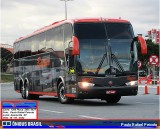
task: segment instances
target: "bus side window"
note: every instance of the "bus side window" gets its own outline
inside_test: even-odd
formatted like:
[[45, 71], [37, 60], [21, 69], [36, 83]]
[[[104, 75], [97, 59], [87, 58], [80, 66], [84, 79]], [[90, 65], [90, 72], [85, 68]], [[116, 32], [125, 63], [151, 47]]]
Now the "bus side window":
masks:
[[44, 53], [46, 50], [46, 32], [44, 32], [38, 35], [38, 45], [39, 43], [38, 48], [39, 46], [38, 50], [39, 55], [40, 53]]
[[30, 39], [31, 47], [31, 51], [32, 55], [36, 55], [38, 52], [38, 44], [37, 37], [36, 36], [32, 36]]
[[14, 50], [13, 48], [14, 52], [14, 59], [17, 59], [18, 57], [18, 43], [15, 43], [14, 46]]
[[69, 48], [68, 47], [69, 42], [72, 40], [73, 31], [72, 30], [72, 25], [70, 24], [65, 24], [64, 31], [64, 37], [65, 49]]
[[28, 39], [24, 39], [26, 40], [25, 43], [25, 56], [31, 56], [31, 43], [30, 38]]
[[72, 40], [73, 30], [72, 29], [72, 25], [70, 24], [65, 24], [64, 29], [64, 43], [65, 51], [67, 66], [70, 67], [74, 67], [74, 56], [69, 55], [69, 49], [68, 49], [70, 41]]
[[52, 30], [48, 30], [46, 33], [46, 47], [47, 51], [52, 52], [54, 51], [55, 41], [55, 39], [54, 34], [55, 36], [54, 32], [55, 33], [54, 29], [50, 29]]

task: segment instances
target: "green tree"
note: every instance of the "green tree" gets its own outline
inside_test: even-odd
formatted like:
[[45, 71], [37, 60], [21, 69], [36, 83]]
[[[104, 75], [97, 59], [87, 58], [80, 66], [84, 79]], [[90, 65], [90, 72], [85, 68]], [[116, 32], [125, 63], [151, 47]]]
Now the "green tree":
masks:
[[4, 72], [5, 72], [7, 67], [7, 63], [6, 59], [1, 58], [1, 71]]
[[153, 40], [148, 40], [150, 39], [146, 40], [147, 46], [147, 54], [146, 55], [142, 55], [140, 51], [141, 51], [139, 42], [137, 46], [138, 50], [138, 57], [139, 59], [142, 63], [142, 68], [140, 69], [147, 71], [148, 67], [150, 67], [150, 65], [148, 63], [149, 57], [154, 54], [155, 56], [156, 54], [159, 58], [159, 44], [155, 44], [151, 41]]

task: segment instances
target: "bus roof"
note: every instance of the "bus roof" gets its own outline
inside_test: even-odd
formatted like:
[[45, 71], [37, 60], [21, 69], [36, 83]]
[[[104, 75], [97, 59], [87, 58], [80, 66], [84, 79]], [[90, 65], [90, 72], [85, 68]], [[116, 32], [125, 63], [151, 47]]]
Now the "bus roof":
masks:
[[63, 20], [55, 22], [47, 26], [45, 26], [41, 28], [26, 36], [18, 38], [14, 43], [21, 41], [27, 38], [31, 37], [35, 35], [46, 31], [53, 28], [61, 25], [67, 23], [72, 23], [70, 24], [76, 23], [91, 22], [95, 23], [100, 22], [111, 22], [115, 23], [113, 22], [118, 23], [116, 22], [123, 23], [130, 23], [129, 21], [120, 19], [116, 19], [102, 18], [77, 18], [75, 19], [67, 20]]

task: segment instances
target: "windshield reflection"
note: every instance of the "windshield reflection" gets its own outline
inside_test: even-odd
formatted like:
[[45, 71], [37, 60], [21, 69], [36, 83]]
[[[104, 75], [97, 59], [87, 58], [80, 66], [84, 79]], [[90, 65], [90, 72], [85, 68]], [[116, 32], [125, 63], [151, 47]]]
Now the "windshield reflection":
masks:
[[[112, 23], [100, 23], [81, 23], [76, 25], [75, 26], [75, 33], [79, 40], [80, 46], [80, 54], [76, 59], [76, 64], [77, 72], [81, 74], [93, 75], [98, 74], [102, 74], [104, 75], [109, 74], [113, 74], [125, 72], [136, 72], [137, 69], [133, 67], [137, 67], [136, 65], [137, 57], [135, 48], [135, 44], [133, 49], [134, 51], [134, 56], [131, 56], [131, 46], [132, 40], [134, 36], [133, 35], [132, 28], [130, 24]], [[107, 31], [106, 33], [105, 29], [105, 26]], [[112, 56], [112, 55], [114, 55], [114, 60]], [[103, 61], [103, 57], [105, 57], [104, 59]]]
[[[86, 40], [80, 40], [80, 56], [81, 57], [77, 58], [77, 68], [79, 72], [88, 73], [95, 73], [97, 70], [99, 64], [105, 52], [105, 48], [106, 42], [105, 44], [105, 39], [91, 39], [93, 40], [89, 39], [84, 39]], [[107, 61], [108, 60], [105, 60], [102, 65], [101, 69], [100, 69], [99, 73], [105, 73], [105, 71], [108, 67], [109, 69], [109, 65]]]

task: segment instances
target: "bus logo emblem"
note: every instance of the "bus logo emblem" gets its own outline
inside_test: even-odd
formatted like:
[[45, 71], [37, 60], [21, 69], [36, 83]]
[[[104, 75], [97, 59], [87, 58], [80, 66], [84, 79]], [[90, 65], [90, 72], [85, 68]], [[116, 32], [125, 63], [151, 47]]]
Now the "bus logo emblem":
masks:
[[114, 84], [112, 83], [114, 82], [110, 81], [107, 83], [111, 86]]

